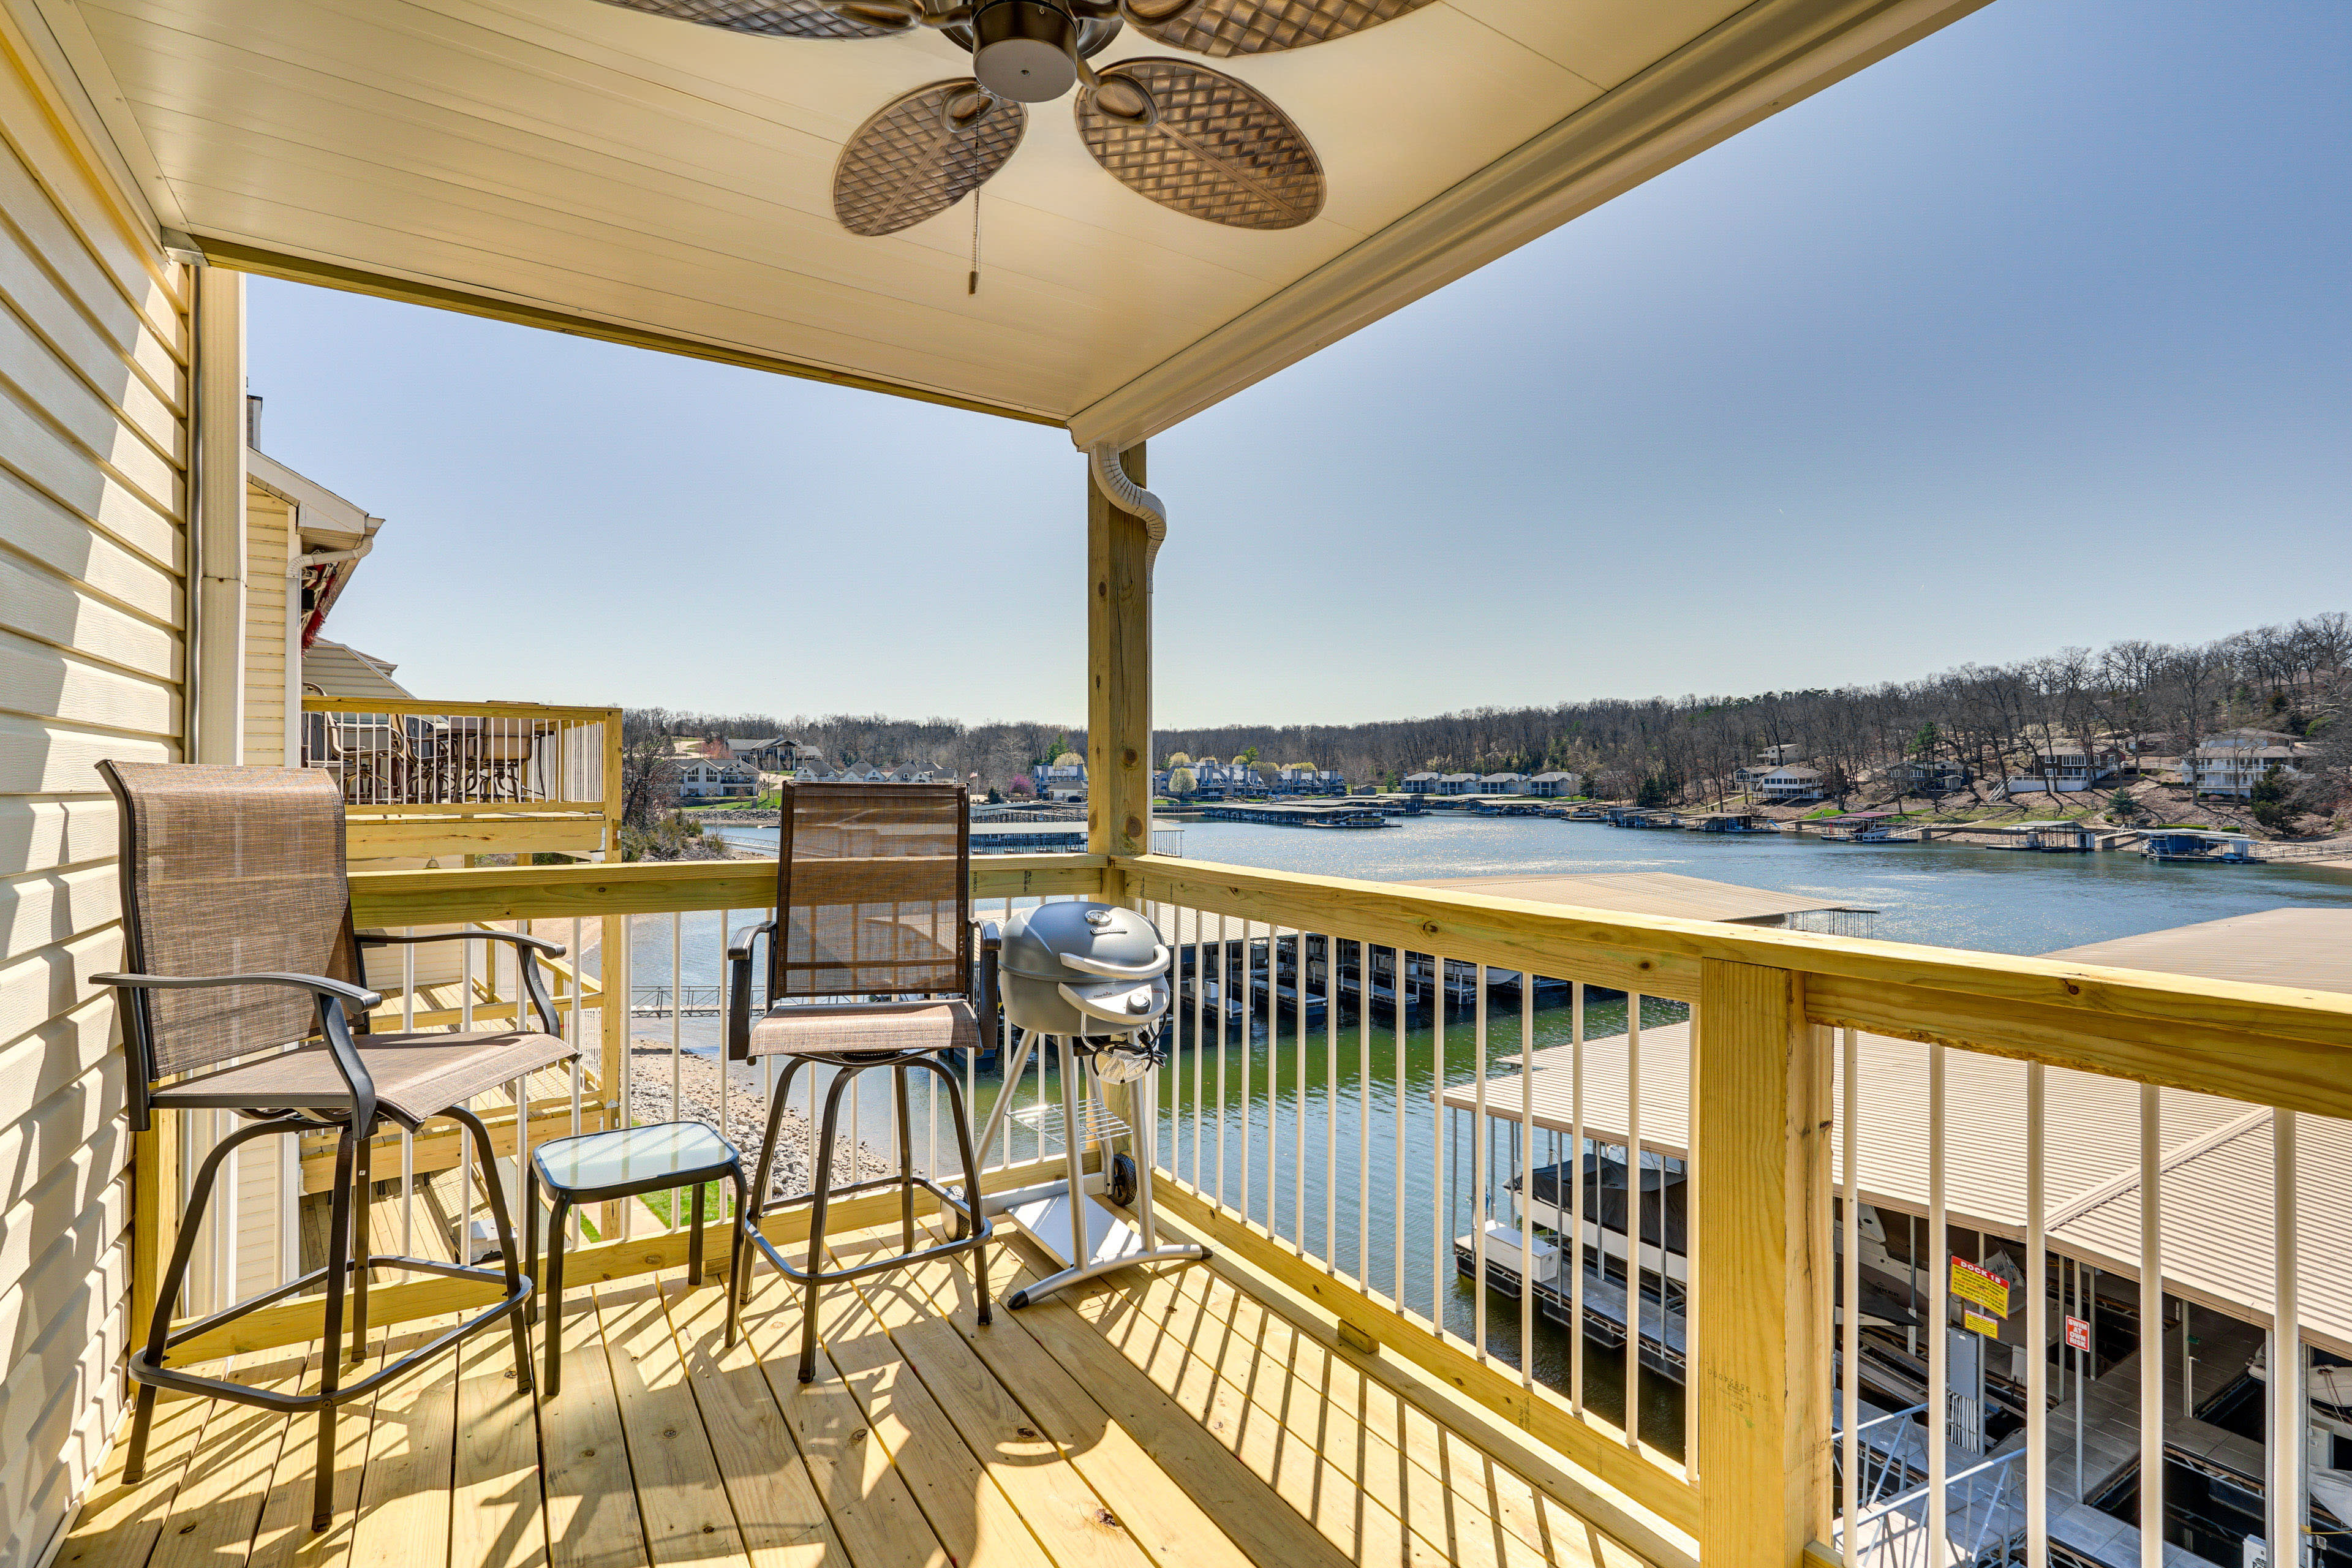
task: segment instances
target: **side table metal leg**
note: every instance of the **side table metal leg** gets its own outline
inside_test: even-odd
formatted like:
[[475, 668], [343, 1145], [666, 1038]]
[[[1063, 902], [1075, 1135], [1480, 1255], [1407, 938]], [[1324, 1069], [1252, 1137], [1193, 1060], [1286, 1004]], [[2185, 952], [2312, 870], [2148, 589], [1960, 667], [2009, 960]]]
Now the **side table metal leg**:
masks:
[[548, 1241], [546, 1330], [545, 1336], [545, 1394], [551, 1398], [559, 1392], [562, 1331], [562, 1299], [565, 1249], [565, 1230], [571, 1205], [559, 1192], [551, 1212]]

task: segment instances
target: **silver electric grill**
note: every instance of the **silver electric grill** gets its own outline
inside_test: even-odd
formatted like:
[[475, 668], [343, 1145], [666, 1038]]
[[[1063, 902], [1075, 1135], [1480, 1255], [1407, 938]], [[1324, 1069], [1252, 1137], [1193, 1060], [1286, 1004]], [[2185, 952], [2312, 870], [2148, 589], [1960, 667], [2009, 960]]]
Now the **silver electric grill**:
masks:
[[[1006, 1214], [1062, 1265], [1061, 1270], [1007, 1297], [1007, 1305], [1017, 1309], [1077, 1281], [1147, 1261], [1203, 1259], [1208, 1251], [1198, 1245], [1159, 1246], [1152, 1201], [1157, 1068], [1165, 1056], [1156, 1039], [1170, 1005], [1171, 952], [1150, 921], [1136, 911], [1097, 902], [1051, 902], [1013, 915], [1003, 930], [999, 984], [1006, 1020], [1022, 1033], [1020, 1044], [1001, 1077], [1003, 1086], [977, 1148], [987, 1150], [1007, 1116], [1013, 1089], [1041, 1038], [1057, 1053], [1066, 1177], [985, 1198], [984, 1211]], [[1122, 1135], [1132, 1141], [1138, 1230], [1095, 1198], [1112, 1183], [1112, 1142]], [[1131, 1128], [1111, 1115], [1099, 1092], [1104, 1083], [1135, 1085], [1139, 1124]], [[1043, 1106], [1011, 1114], [1044, 1134], [1050, 1115]], [[1102, 1151], [1101, 1171], [1090, 1178], [1083, 1171], [1084, 1152], [1090, 1142]]]

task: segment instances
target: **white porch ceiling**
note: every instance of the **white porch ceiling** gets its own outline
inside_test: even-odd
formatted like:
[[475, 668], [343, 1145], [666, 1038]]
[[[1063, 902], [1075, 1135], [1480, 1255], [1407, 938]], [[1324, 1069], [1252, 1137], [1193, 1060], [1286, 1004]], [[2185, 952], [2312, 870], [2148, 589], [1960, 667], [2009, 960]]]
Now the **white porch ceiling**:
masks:
[[[833, 219], [830, 181], [842, 144], [875, 109], [908, 89], [969, 73], [969, 58], [939, 35], [824, 42], [746, 37], [584, 0], [38, 0], [63, 51], [160, 219], [226, 264], [463, 305], [1067, 425], [1080, 439], [1149, 436], [1984, 2], [1978, 0], [1445, 0], [1361, 34], [1298, 51], [1208, 62], [1269, 95], [1306, 132], [1326, 167], [1330, 198], [1317, 220], [1281, 233], [1223, 228], [1155, 205], [1104, 174], [1079, 143], [1067, 100], [1034, 106], [1024, 146], [983, 191], [982, 289], [967, 296], [971, 203], [885, 239], [854, 237]], [[1129, 30], [1099, 60], [1169, 51]]]

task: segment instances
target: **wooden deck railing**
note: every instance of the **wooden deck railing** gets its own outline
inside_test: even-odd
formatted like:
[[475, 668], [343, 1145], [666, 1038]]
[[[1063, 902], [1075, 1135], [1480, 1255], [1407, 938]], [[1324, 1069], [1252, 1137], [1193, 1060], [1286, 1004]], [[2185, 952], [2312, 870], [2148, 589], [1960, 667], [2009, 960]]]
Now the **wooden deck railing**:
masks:
[[[2045, 1068], [2189, 1090], [2278, 1108], [2281, 1159], [2293, 1163], [2293, 1115], [2352, 1118], [2352, 997], [1990, 954], [1693, 921], [1606, 915], [1490, 897], [1146, 857], [1018, 856], [973, 864], [982, 902], [1077, 895], [1129, 901], [1155, 915], [1185, 956], [1175, 1055], [1161, 1077], [1162, 1207], [1185, 1226], [1328, 1310], [1360, 1353], [1401, 1357], [1501, 1414], [1691, 1538], [1700, 1560], [1793, 1562], [1842, 1538], [1832, 1483], [1832, 1388], [1853, 1347], [1834, 1302], [1854, 1297], [1853, 1247], [1832, 1244], [1833, 1222], [1853, 1236], [1853, 1166], [1841, 1208], [1833, 1149], [1874, 1135], [1853, 1113], [1855, 1033], [1922, 1043], [1940, 1096], [1945, 1052], [2016, 1061], [2036, 1117], [2015, 1164], [2029, 1194], [2028, 1278], [2043, 1269], [2040, 1101]], [[1486, 1221], [1534, 1187], [1535, 1110], [1527, 1097], [1523, 1138], [1449, 1124], [1445, 1093], [1503, 1094], [1534, 1062], [1490, 1056], [1490, 992], [1515, 978], [1526, 1030], [1625, 1064], [1624, 1127], [1580, 1129], [1573, 1159], [1580, 1204], [1585, 1157], [1647, 1173], [1687, 1182], [1688, 1239], [1682, 1258], [1635, 1247], [1636, 1321], [1621, 1352], [1594, 1352], [1571, 1332], [1564, 1373], [1538, 1352], [1536, 1304], [1461, 1289], [1454, 1266], [1464, 1215], [1479, 1271], [1489, 1262]], [[673, 917], [767, 909], [773, 868], [753, 861], [360, 871], [352, 881], [362, 925]], [[1393, 976], [1450, 972], [1467, 965], [1475, 1011], [1396, 1026]], [[623, 1236], [583, 1250], [588, 1277], [673, 1266], [683, 1253], [677, 1237]], [[463, 1288], [431, 1279], [378, 1289], [379, 1321], [447, 1310]], [[276, 1343], [316, 1333], [297, 1304], [255, 1315], [221, 1346]], [[2042, 1558], [2042, 1431], [2035, 1422], [2019, 1544]], [[1671, 1392], [1644, 1415], [1644, 1345], [1682, 1368], [1681, 1433]], [[1589, 1360], [1621, 1352], [1635, 1394], [1611, 1409]], [[1938, 1519], [1953, 1477], [1935, 1442], [1923, 1517]], [[1941, 1342], [1929, 1334], [1930, 1408], [1948, 1393]], [[2294, 1328], [2294, 1265], [2287, 1247], [2276, 1321]], [[2032, 1399], [2046, 1394], [2047, 1356], [2025, 1358]], [[1939, 1098], [1927, 1135], [1938, 1163], [1948, 1137]], [[1604, 993], [1624, 993], [1623, 1024], [1603, 1029]], [[1537, 1030], [1538, 999], [1554, 985], [1562, 1005]], [[1598, 1279], [1627, 1269], [1602, 1238]], [[1659, 1068], [1639, 1040], [1678, 1043]], [[991, 1184], [1034, 1168], [1015, 1152]], [[631, 982], [605, 965], [606, 994]], [[1230, 1001], [1248, 1007], [1227, 1039]], [[2036, 1291], [2031, 1331], [2047, 1334]]]
[[345, 699], [305, 695], [301, 765], [331, 772], [340, 780], [346, 802], [348, 855], [355, 861], [515, 855], [527, 860], [533, 853], [607, 854], [617, 850], [621, 811], [620, 710], [519, 703]]

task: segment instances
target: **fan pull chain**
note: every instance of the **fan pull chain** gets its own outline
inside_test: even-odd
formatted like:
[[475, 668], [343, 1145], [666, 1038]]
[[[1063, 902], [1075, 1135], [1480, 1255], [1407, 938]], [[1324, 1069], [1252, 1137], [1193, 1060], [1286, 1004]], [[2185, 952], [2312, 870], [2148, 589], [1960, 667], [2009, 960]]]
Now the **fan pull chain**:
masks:
[[[968, 296], [977, 296], [981, 249], [981, 189], [976, 184], [972, 192], [973, 217], [971, 267], [968, 276]], [[975, 174], [978, 171], [977, 140], [975, 141]]]

